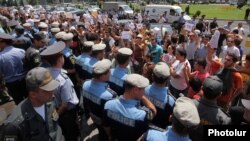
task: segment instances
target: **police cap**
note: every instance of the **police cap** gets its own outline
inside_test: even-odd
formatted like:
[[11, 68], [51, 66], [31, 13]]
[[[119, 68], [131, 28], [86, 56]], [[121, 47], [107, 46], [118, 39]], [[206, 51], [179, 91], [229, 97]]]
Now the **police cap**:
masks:
[[60, 27], [59, 26], [59, 22], [53, 22], [51, 25], [51, 27], [56, 28]]
[[210, 76], [205, 79], [203, 85], [202, 90], [203, 88], [204, 93], [208, 93], [210, 95], [217, 95], [221, 94], [221, 93], [223, 89], [223, 83], [221, 79], [217, 76], [213, 75], [215, 76]]
[[112, 64], [110, 60], [106, 59], [103, 59], [103, 60], [96, 62], [93, 66], [93, 72], [97, 74], [101, 74], [109, 70], [110, 69]]
[[170, 76], [170, 71], [169, 67], [166, 63], [162, 62], [160, 62], [156, 64], [154, 70], [153, 71], [154, 75], [155, 75], [160, 78], [166, 78]]
[[97, 44], [94, 44], [92, 47], [92, 51], [97, 51], [104, 50], [106, 47], [106, 45], [101, 43]]
[[73, 38], [73, 34], [71, 33], [66, 33], [62, 35], [62, 40], [66, 41], [74, 39]]
[[174, 115], [179, 122], [186, 127], [193, 127], [199, 125], [200, 121], [199, 115], [197, 109], [195, 105], [191, 99], [186, 97], [181, 97], [176, 100], [175, 105], [173, 112]]
[[45, 47], [47, 48], [43, 50], [40, 54], [42, 56], [46, 56], [53, 55], [59, 53], [63, 51], [65, 47], [66, 46], [64, 42], [60, 41], [58, 42], [57, 42], [54, 44], [47, 47]]
[[63, 31], [60, 32], [58, 32], [55, 36], [56, 39], [62, 39], [63, 35], [67, 33]]
[[23, 26], [26, 27], [31, 27], [32, 26], [31, 23], [27, 22], [28, 23], [24, 23]]
[[42, 22], [39, 22], [41, 23], [37, 26], [40, 28], [48, 28], [48, 25], [46, 23]]
[[54, 80], [52, 77], [51, 73], [46, 68], [40, 67], [36, 67], [28, 72], [26, 76], [26, 84], [28, 88], [38, 88], [42, 89], [46, 91], [52, 91], [56, 89], [59, 85], [59, 82]]
[[51, 32], [56, 33], [60, 32], [60, 28], [51, 28]]
[[47, 38], [45, 33], [43, 32], [37, 32], [39, 33], [35, 33], [33, 36], [33, 38], [36, 40], [40, 40], [38, 41], [42, 40], [47, 41]]
[[138, 74], [128, 74], [125, 80], [125, 82], [139, 88], [144, 88], [148, 86], [149, 84], [149, 80], [143, 76]]
[[120, 48], [118, 51], [118, 53], [123, 54], [121, 55], [126, 55], [130, 56], [133, 52], [130, 48], [122, 47], [124, 48]]
[[86, 41], [82, 44], [84, 44], [84, 47], [92, 47], [94, 44], [94, 42], [90, 41]]

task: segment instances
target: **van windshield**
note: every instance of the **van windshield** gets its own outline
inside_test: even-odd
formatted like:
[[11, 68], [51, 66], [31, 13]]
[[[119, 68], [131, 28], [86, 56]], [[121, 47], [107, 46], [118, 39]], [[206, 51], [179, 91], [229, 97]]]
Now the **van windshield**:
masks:
[[182, 11], [183, 12], [181, 8], [177, 8], [176, 10], [175, 8], [176, 14], [177, 12], [180, 16]]
[[130, 10], [132, 9], [127, 5], [123, 5], [121, 6], [125, 11]]

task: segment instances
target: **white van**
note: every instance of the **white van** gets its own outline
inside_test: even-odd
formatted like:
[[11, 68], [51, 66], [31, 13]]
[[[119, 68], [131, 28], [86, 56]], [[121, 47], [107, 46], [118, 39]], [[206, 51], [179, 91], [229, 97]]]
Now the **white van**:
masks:
[[[183, 11], [181, 8], [182, 7], [170, 5], [147, 5], [146, 4], [144, 13], [147, 13], [148, 10], [148, 13], [149, 21], [153, 22], [157, 22], [161, 19], [159, 19], [161, 15], [165, 12], [167, 12], [168, 23], [173, 23], [178, 22], [180, 16]], [[187, 15], [186, 16], [185, 14], [184, 18], [187, 22], [188, 21], [192, 19]]]

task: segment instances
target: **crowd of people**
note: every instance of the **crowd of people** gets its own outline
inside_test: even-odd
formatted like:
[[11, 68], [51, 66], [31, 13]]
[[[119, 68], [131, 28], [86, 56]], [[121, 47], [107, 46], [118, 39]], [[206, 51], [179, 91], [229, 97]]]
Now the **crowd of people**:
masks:
[[[79, 117], [91, 118], [99, 133], [99, 141], [119, 140], [124, 141], [145, 140], [149, 141], [174, 140], [190, 140], [199, 141], [203, 140], [204, 134], [202, 129], [204, 125], [238, 125], [250, 123], [250, 53], [242, 51], [242, 42], [245, 34], [241, 22], [236, 28], [231, 27], [232, 21], [223, 27], [219, 27], [216, 18], [209, 23], [203, 15], [198, 21], [194, 19], [190, 22], [196, 25], [189, 31], [185, 28], [184, 12], [179, 20], [179, 26], [173, 29], [173, 33], [164, 32], [161, 25], [160, 39], [158, 33], [155, 29], [150, 29], [147, 14], [135, 14], [133, 22], [119, 23], [119, 19], [124, 17], [112, 11], [107, 11], [87, 13], [79, 16], [68, 13], [42, 13], [30, 12], [8, 8], [0, 8], [0, 18], [2, 29], [0, 36], [0, 106], [5, 112], [5, 116], [0, 117], [0, 140], [33, 141], [37, 140], [42, 141], [78, 141], [81, 137], [81, 128], [89, 128], [80, 124]], [[161, 19], [167, 17], [161, 15]]]

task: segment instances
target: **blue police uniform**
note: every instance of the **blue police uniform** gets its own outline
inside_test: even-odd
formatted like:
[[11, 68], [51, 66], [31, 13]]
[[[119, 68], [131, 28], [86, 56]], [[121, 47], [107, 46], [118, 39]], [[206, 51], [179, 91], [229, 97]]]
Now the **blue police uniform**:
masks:
[[49, 45], [51, 45], [57, 42], [56, 38], [54, 37], [56, 36], [52, 36], [49, 41], [48, 44]]
[[24, 36], [26, 35], [19, 35], [21, 36], [17, 36], [15, 40], [17, 42], [22, 42], [18, 44], [15, 44], [15, 47], [20, 48], [26, 50], [32, 45], [30, 44], [32, 44], [30, 39], [26, 37]]
[[104, 108], [105, 110], [104, 117], [106, 125], [111, 127], [112, 137], [119, 140], [123, 141], [130, 140], [135, 140], [145, 132], [148, 128], [148, 116], [147, 112], [139, 107], [141, 103], [137, 100], [125, 100], [121, 95], [119, 99], [117, 99], [111, 100], [106, 103]]
[[[88, 73], [92, 75], [93, 71], [93, 65], [99, 60], [94, 57], [90, 57], [90, 59], [88, 60], [86, 60], [86, 64], [84, 65], [86, 65], [84, 69], [85, 70], [86, 69]], [[91, 75], [91, 77], [92, 77], [92, 76]]]
[[145, 90], [145, 94], [152, 103], [156, 106], [157, 110], [157, 114], [154, 118], [152, 122], [154, 124], [157, 126], [165, 129], [170, 123], [167, 119], [172, 114], [175, 102], [175, 98], [169, 94], [169, 91], [167, 87], [157, 87], [153, 82], [153, 84], [146, 87]]
[[111, 74], [109, 80], [109, 84], [111, 89], [115, 91], [118, 95], [122, 95], [124, 92], [124, 81], [128, 73], [128, 72], [127, 68], [122, 68], [118, 66], [115, 68], [111, 69]]
[[111, 100], [106, 103], [104, 109], [107, 109], [119, 114], [120, 115], [127, 118], [135, 120], [141, 120], [141, 121], [145, 120], [146, 114], [145, 110], [139, 109], [140, 102], [136, 100], [126, 100], [122, 97], [124, 96], [120, 96], [120, 98], [118, 99]]
[[87, 71], [91, 69], [86, 65], [86, 62], [89, 62], [91, 58], [90, 55], [86, 54], [82, 53], [84, 54], [79, 55], [76, 59], [76, 70], [79, 76], [82, 80], [89, 79], [91, 78], [91, 74]]
[[112, 92], [109, 88], [108, 90], [108, 84], [104, 82], [99, 82], [92, 80], [87, 80], [83, 85], [83, 90], [82, 92], [84, 105], [86, 109], [90, 112], [90, 115], [92, 119], [96, 125], [99, 131], [99, 139], [102, 140], [108, 140], [108, 137], [104, 130], [102, 126], [103, 124], [102, 118], [103, 116], [104, 105], [107, 101], [112, 99], [116, 97], [116, 93]]
[[176, 134], [173, 130], [171, 126], [169, 126], [167, 130], [168, 131], [163, 132], [155, 130], [149, 130], [145, 135], [144, 140], [149, 141], [189, 141], [189, 137], [187, 136], [181, 136]]
[[79, 100], [74, 89], [74, 86], [72, 82], [67, 75], [64, 72], [63, 73], [61, 68], [48, 68], [50, 71], [53, 78], [60, 83], [59, 87], [55, 90], [55, 99], [56, 107], [58, 108], [60, 107], [62, 102], [66, 102], [67, 104], [67, 110], [66, 110], [62, 113], [59, 116], [58, 122], [62, 129], [62, 131], [65, 136], [66, 141], [70, 141], [69, 140], [73, 141], [77, 140], [77, 138], [79, 134], [79, 130], [78, 126], [76, 122], [77, 118], [77, 109], [76, 107], [79, 102]]
[[10, 94], [13, 98], [16, 104], [17, 104], [22, 101], [24, 96], [26, 96], [26, 89], [25, 80], [24, 80], [26, 72], [24, 68], [24, 64], [25, 52], [23, 49], [14, 48], [13, 46], [7, 46], [9, 47], [5, 47], [1, 52], [0, 50], [0, 74], [4, 75], [4, 79], [8, 88]]
[[78, 104], [79, 100], [76, 95], [73, 85], [72, 81], [69, 78], [63, 71], [62, 73], [62, 69], [54, 68], [47, 68], [49, 69], [51, 73], [53, 78], [58, 81], [60, 82], [60, 83], [59, 87], [55, 90], [56, 104], [57, 107], [59, 107], [62, 102], [67, 102], [69, 104], [68, 109], [69, 110], [73, 109]]

